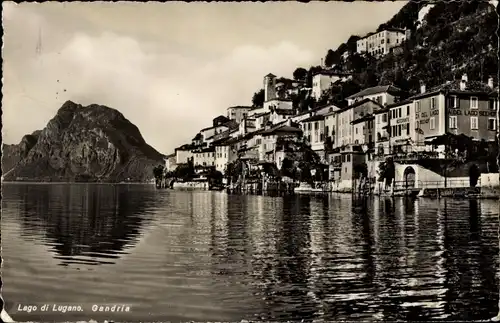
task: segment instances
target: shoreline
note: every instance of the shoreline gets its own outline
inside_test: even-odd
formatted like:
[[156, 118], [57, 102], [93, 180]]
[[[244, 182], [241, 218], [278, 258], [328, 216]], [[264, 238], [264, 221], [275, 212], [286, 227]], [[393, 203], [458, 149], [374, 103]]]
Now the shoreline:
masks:
[[2, 181], [2, 184], [34, 184], [39, 185], [60, 184], [77, 184], [81, 185], [85, 184], [106, 185], [155, 185], [155, 183], [153, 182], [57, 182], [29, 181]]

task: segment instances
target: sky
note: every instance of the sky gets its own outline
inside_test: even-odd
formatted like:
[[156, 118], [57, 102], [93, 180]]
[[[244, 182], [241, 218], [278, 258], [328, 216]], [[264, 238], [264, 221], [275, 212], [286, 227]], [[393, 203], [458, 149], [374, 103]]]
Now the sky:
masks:
[[295, 2], [240, 3], [128, 2], [67, 2], [23, 3], [3, 2], [4, 45], [2, 49], [3, 65], [2, 132], [4, 144], [18, 143], [24, 135], [44, 127], [65, 101], [70, 100], [83, 105], [98, 104], [117, 109], [139, 128], [145, 140], [161, 153], [169, 154], [177, 147], [190, 141], [201, 129], [211, 125], [212, 119], [219, 115], [226, 115], [228, 106], [251, 105], [252, 94], [262, 88], [263, 76], [269, 73], [290, 78], [295, 68], [320, 64], [328, 49], [335, 49], [352, 35], [364, 35], [392, 17], [406, 2], [391, 2], [313, 2], [308, 4]]

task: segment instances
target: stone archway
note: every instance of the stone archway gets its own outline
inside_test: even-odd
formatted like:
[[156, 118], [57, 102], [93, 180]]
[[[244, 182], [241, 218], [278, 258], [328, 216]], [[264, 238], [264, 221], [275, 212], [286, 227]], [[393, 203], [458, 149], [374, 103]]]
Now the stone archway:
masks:
[[411, 166], [409, 166], [405, 168], [403, 177], [404, 179], [404, 184], [406, 188], [414, 188], [415, 186], [415, 182], [416, 174], [414, 168]]

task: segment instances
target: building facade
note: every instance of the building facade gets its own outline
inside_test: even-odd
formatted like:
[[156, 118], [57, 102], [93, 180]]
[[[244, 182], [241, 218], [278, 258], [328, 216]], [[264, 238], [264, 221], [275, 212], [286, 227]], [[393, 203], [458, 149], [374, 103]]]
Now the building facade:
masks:
[[234, 107], [229, 107], [227, 110], [227, 116], [230, 120], [234, 120], [235, 122], [239, 124], [248, 114], [252, 108], [253, 107], [243, 106], [232, 106]]
[[311, 96], [316, 99], [318, 99], [322, 96], [323, 92], [331, 87], [334, 82], [341, 81], [346, 81], [350, 75], [345, 73], [337, 72], [329, 70], [323, 70], [314, 74], [312, 80], [312, 87]]
[[348, 105], [352, 105], [357, 102], [367, 99], [372, 100], [383, 106], [394, 103], [398, 101], [402, 93], [400, 89], [392, 85], [388, 85], [386, 86], [377, 86], [368, 88], [361, 91], [352, 95], [347, 98]]
[[391, 29], [386, 29], [379, 32], [370, 34], [362, 38], [357, 41], [357, 52], [361, 54], [364, 53], [368, 53], [373, 56], [380, 56], [385, 55], [391, 52], [392, 48], [399, 46], [406, 40], [407, 36], [406, 30], [401, 29], [389, 28]]

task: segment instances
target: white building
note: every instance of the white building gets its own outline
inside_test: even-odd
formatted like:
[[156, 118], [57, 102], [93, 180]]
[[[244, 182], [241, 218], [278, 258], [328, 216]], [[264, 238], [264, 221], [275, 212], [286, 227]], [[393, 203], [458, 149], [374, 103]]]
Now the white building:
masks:
[[215, 147], [210, 147], [205, 149], [194, 151], [192, 152], [193, 158], [193, 163], [195, 167], [198, 166], [205, 166], [203, 167], [211, 166], [215, 166]]
[[285, 121], [289, 119], [294, 116], [294, 111], [289, 109], [272, 109], [269, 115], [269, 121], [273, 124], [275, 125]]
[[201, 133], [203, 142], [208, 143], [209, 143], [212, 138], [217, 134], [219, 134], [229, 129], [228, 125], [224, 125], [220, 124], [220, 125], [213, 126], [202, 129], [200, 132]]
[[334, 83], [338, 81], [346, 81], [350, 75], [345, 73], [337, 72], [330, 70], [323, 70], [318, 72], [313, 75], [312, 82], [312, 91], [311, 96], [315, 98], [315, 99], [319, 99], [325, 90], [329, 89], [332, 85]]
[[175, 153], [165, 156], [165, 171], [168, 172], [173, 171], [175, 170], [177, 166], [176, 159], [176, 153]]
[[419, 10], [418, 15], [418, 28], [422, 26], [424, 24], [424, 20], [426, 16], [429, 12], [434, 6], [434, 4], [426, 4]]
[[175, 149], [176, 159], [176, 163], [177, 165], [182, 164], [186, 164], [193, 156], [192, 152], [191, 151], [192, 148], [185, 145]]
[[374, 56], [379, 56], [388, 54], [393, 47], [399, 46], [406, 40], [408, 32], [406, 30], [393, 28], [389, 28], [379, 32], [370, 34], [362, 38], [357, 41], [357, 52], [361, 54], [364, 53], [368, 53]]
[[234, 107], [229, 107], [227, 110], [227, 116], [230, 120], [234, 120], [235, 122], [239, 124], [243, 118], [244, 120], [245, 116], [246, 118], [252, 107], [244, 106], [232, 106]]
[[388, 128], [390, 135], [390, 146], [396, 151], [409, 151], [412, 145], [413, 140], [412, 139], [415, 135], [415, 121], [414, 105], [412, 100], [407, 100], [395, 104], [389, 105], [389, 128]]
[[215, 149], [215, 162], [216, 170], [224, 173], [226, 169], [227, 164], [233, 161], [237, 158], [237, 151], [234, 144], [238, 141], [232, 138], [228, 138], [219, 142], [214, 143]]

